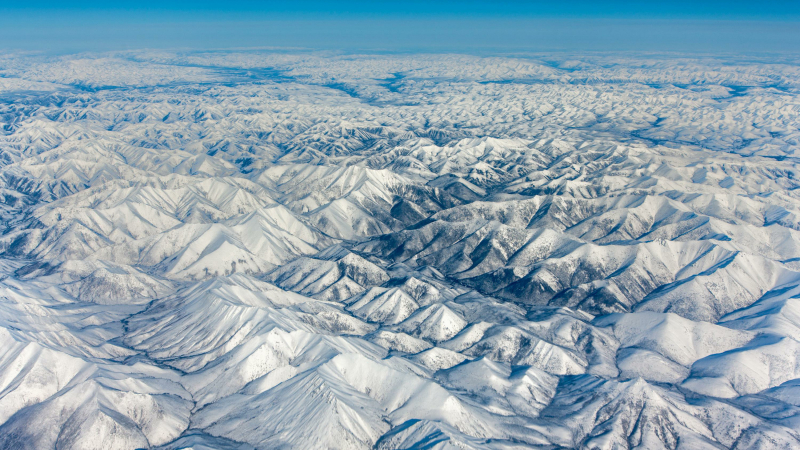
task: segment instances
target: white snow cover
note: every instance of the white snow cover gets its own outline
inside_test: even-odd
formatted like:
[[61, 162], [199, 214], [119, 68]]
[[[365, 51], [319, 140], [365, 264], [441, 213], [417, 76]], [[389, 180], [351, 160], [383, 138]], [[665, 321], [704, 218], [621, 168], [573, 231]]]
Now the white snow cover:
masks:
[[0, 55], [0, 449], [509, 449], [542, 448], [643, 449], [800, 449], [800, 61], [794, 55], [738, 56], [533, 54], [499, 58], [459, 55], [365, 55], [246, 51], [127, 52], [53, 56], [28, 53]]

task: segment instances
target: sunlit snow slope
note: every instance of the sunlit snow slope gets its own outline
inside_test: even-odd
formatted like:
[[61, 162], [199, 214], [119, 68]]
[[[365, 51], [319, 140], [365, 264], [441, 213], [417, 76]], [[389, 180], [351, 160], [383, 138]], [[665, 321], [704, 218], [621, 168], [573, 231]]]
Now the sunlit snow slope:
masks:
[[777, 56], [766, 58], [545, 54], [491, 58], [451, 55], [324, 55], [312, 53], [138, 51], [54, 57], [22, 54], [0, 56], [0, 449], [512, 449], [533, 448], [652, 449], [800, 449], [800, 59]]

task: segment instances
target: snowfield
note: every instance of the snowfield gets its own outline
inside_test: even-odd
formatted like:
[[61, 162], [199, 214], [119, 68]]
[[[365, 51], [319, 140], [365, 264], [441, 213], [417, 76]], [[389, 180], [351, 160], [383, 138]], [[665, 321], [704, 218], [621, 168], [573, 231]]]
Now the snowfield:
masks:
[[538, 54], [490, 57], [455, 55], [353, 55], [306, 52], [127, 52], [52, 57], [30, 53], [0, 55], [0, 449], [530, 449], [800, 449], [800, 58], [776, 55], [767, 58], [636, 54]]

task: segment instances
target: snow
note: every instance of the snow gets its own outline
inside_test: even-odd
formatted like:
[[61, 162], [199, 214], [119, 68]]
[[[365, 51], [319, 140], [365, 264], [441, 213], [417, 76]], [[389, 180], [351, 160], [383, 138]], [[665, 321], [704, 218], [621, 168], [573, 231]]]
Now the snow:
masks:
[[204, 52], [145, 50], [83, 55], [0, 54], [0, 448], [307, 449], [744, 448], [800, 448], [800, 159], [800, 68], [792, 55], [522, 54], [503, 57], [423, 54], [365, 55], [261, 50]]

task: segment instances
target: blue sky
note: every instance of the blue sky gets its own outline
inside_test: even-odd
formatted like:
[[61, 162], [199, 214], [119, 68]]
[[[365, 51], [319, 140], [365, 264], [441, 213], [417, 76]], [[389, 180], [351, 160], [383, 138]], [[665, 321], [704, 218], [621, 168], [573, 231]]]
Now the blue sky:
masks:
[[800, 1], [624, 1], [473, 1], [409, 0], [401, 2], [371, 1], [215, 1], [89, 0], [81, 2], [38, 0], [9, 2], [0, 0], [0, 48], [11, 49], [63, 51], [106, 50], [137, 48], [182, 48], [215, 49], [235, 47], [295, 47], [352, 51], [448, 51], [475, 52], [568, 50], [573, 51], [619, 51], [772, 52], [800, 51]]

